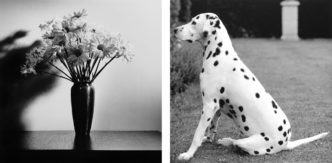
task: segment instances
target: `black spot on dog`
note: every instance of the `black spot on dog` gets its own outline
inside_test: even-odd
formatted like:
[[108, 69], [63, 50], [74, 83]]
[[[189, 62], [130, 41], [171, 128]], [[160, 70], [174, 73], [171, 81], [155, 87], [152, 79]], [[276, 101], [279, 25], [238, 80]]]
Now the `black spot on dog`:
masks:
[[204, 31], [203, 33], [203, 37], [205, 37], [205, 39], [208, 35], [208, 31]]
[[235, 69], [237, 68], [233, 68], [233, 71], [237, 70]]
[[244, 126], [244, 130], [247, 131], [249, 130], [249, 127], [248, 126]]
[[235, 58], [232, 60], [236, 61], [239, 59]]
[[216, 34], [216, 30], [212, 31], [212, 34], [215, 35]]
[[241, 115], [242, 121], [243, 122], [247, 121], [246, 120], [246, 117], [243, 115]]
[[260, 98], [260, 94], [258, 93], [255, 94], [256, 98]]
[[217, 103], [217, 99], [214, 98], [213, 100], [216, 104]]
[[[230, 108], [233, 109], [233, 105], [229, 105]], [[233, 111], [235, 114], [234, 110], [230, 110]]]
[[283, 134], [284, 138], [285, 137], [287, 136], [287, 132], [285, 131]]
[[252, 76], [252, 80], [255, 81], [255, 78], [253, 77]]
[[258, 151], [254, 151], [254, 154], [258, 155], [260, 153]]
[[272, 100], [272, 104], [273, 108], [277, 109], [278, 108], [275, 102]]
[[271, 146], [270, 149], [273, 149], [273, 146]]
[[216, 61], [214, 62], [214, 66], [216, 66], [220, 63], [217, 61]]
[[210, 128], [211, 130], [215, 128], [215, 125], [213, 123]]
[[220, 29], [221, 28], [220, 25], [220, 20], [217, 20], [215, 25], [213, 26]]
[[211, 27], [213, 24], [213, 22], [211, 20], [210, 23]]
[[245, 72], [243, 68], [239, 69], [243, 72]]
[[206, 60], [209, 59], [210, 55], [211, 57], [212, 51], [210, 51], [206, 59]]
[[216, 44], [220, 47], [222, 46], [222, 42], [218, 42], [220, 43]]
[[209, 19], [209, 15], [206, 15], [206, 19]]
[[210, 40], [208, 40], [207, 44], [209, 45], [210, 44]]
[[218, 18], [216, 17], [211, 16], [208, 18], [212, 20]]
[[240, 150], [239, 153], [242, 154], [243, 152], [243, 155], [247, 154], [245, 155], [250, 155], [250, 153], [249, 152], [244, 150]]
[[286, 120], [284, 118], [283, 123], [286, 124]]
[[204, 114], [204, 111], [202, 111], [202, 114]]
[[193, 35], [195, 34], [191, 34], [191, 37], [195, 36]]
[[243, 111], [243, 107], [241, 106], [238, 107], [238, 108], [241, 113]]
[[219, 99], [219, 104], [220, 108], [223, 108], [224, 104], [225, 106], [225, 101], [223, 99]]
[[187, 41], [186, 39], [187, 42], [192, 43], [193, 41], [188, 39]]
[[278, 141], [278, 144], [281, 145], [283, 144], [283, 141]]
[[231, 101], [228, 99], [226, 99], [226, 103], [229, 103]]
[[204, 73], [204, 69], [203, 67], [201, 73]]
[[279, 126], [278, 129], [280, 131], [282, 131], [283, 127], [281, 126]]
[[216, 48], [215, 53], [214, 51], [213, 57], [215, 57], [220, 54], [220, 49], [218, 48]]
[[191, 24], [193, 25], [196, 25], [196, 22], [194, 21], [193, 20]]
[[199, 19], [200, 16], [197, 16], [196, 19]]
[[268, 152], [272, 151], [268, 148], [265, 150]]
[[277, 111], [275, 109], [274, 113], [277, 114]]
[[202, 96], [204, 96], [204, 91], [202, 91]]
[[285, 141], [287, 142], [288, 141], [288, 137], [286, 137]]
[[248, 80], [250, 78], [246, 75], [244, 75], [244, 78]]
[[225, 89], [224, 87], [221, 87], [220, 92], [221, 94], [224, 93]]
[[204, 51], [206, 51], [207, 47], [207, 46], [208, 45], [204, 46]]
[[217, 36], [216, 35], [215, 40], [217, 40]]
[[230, 118], [233, 119], [232, 115], [229, 113], [225, 114]]
[[225, 55], [228, 55], [229, 53], [227, 49], [225, 52]]
[[264, 141], [269, 141], [269, 138], [267, 137], [263, 138], [266, 140]]
[[211, 119], [212, 118], [208, 118], [207, 121], [210, 121]]
[[292, 129], [288, 129], [287, 133], [289, 134], [291, 130]]
[[263, 136], [264, 138], [265, 135], [266, 134], [262, 132], [261, 134], [260, 132], [261, 136]]
[[177, 28], [172, 31], [175, 33], [177, 33], [178, 29]]

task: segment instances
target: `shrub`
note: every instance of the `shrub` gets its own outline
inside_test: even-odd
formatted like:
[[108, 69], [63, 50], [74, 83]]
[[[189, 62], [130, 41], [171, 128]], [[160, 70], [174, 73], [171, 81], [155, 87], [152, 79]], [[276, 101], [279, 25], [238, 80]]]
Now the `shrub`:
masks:
[[189, 84], [194, 83], [199, 81], [199, 74], [201, 70], [202, 59], [201, 58], [202, 52], [203, 50], [200, 44], [190, 44], [183, 42], [178, 42], [171, 53], [171, 95], [173, 95], [177, 93], [182, 92], [186, 89]]

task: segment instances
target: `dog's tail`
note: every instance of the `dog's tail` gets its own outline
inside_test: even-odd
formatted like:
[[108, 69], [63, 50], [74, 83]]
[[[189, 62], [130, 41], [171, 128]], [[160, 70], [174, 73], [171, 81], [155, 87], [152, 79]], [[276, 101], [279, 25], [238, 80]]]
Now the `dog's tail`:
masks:
[[287, 147], [286, 145], [286, 150], [290, 150], [295, 148], [301, 145], [317, 140], [322, 138], [328, 135], [329, 132], [325, 132], [314, 136], [302, 139], [296, 140], [297, 141], [292, 141], [288, 142]]

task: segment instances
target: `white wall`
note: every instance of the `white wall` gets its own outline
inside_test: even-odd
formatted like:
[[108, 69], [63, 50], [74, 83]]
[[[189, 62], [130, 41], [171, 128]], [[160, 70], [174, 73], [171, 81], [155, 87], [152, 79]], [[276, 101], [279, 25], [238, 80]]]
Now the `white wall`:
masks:
[[[37, 25], [56, 16], [61, 16], [85, 8], [88, 12], [88, 21], [102, 25], [110, 31], [115, 32], [120, 32], [125, 38], [131, 42], [135, 56], [133, 62], [127, 63], [121, 60], [117, 60], [109, 65], [97, 79], [94, 83], [96, 93], [95, 98], [95, 111], [92, 130], [161, 130], [161, 0], [51, 0], [34, 0], [30, 1], [22, 0], [0, 0], [0, 18], [1, 22], [0, 39], [19, 29], [25, 29], [30, 31], [28, 36], [20, 41], [21, 44], [29, 44], [34, 40], [40, 38], [40, 33]], [[70, 91], [71, 83], [60, 78], [55, 87], [49, 92], [39, 97], [28, 106], [24, 115], [24, 121], [27, 126], [27, 130], [73, 130], [73, 126], [71, 114]]]

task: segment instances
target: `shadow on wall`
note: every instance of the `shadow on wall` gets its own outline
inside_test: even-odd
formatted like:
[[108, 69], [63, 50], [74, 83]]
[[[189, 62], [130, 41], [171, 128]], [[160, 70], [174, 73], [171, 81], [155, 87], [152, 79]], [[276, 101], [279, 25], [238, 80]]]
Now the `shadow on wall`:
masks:
[[[21, 67], [25, 62], [25, 54], [35, 47], [40, 45], [42, 43], [40, 41], [36, 41], [29, 46], [25, 46], [19, 47], [15, 46], [15, 41], [27, 35], [27, 31], [17, 31], [12, 35], [0, 41], [0, 149], [3, 148], [15, 146], [20, 144], [19, 138], [14, 138], [8, 133], [19, 131], [24, 131], [25, 127], [21, 120], [22, 118], [22, 114], [27, 105], [40, 94], [50, 90], [53, 86], [55, 82], [55, 78], [53, 76], [41, 75], [22, 75], [20, 71]], [[47, 69], [50, 68], [46, 65], [41, 64], [37, 69]]]

